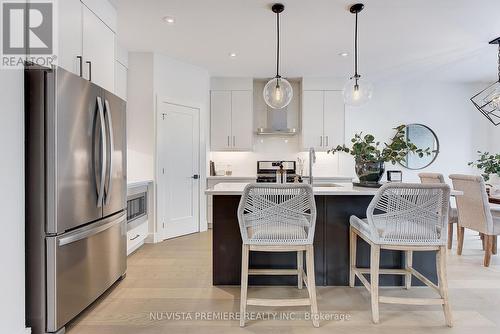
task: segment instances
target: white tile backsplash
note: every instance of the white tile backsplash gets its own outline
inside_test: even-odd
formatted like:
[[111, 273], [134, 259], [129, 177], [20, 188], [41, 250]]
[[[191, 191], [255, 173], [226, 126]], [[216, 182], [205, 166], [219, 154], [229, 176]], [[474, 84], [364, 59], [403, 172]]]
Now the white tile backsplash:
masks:
[[[309, 175], [308, 166], [308, 152], [301, 152], [299, 148], [299, 136], [284, 137], [266, 136], [254, 136], [254, 152], [210, 152], [210, 160], [214, 160], [217, 170], [221, 169], [225, 170], [230, 164], [234, 176], [243, 175], [256, 175], [257, 160], [290, 160], [297, 161], [298, 157], [305, 159], [304, 175]], [[315, 176], [329, 176], [346, 175], [339, 172], [339, 157], [323, 152], [316, 152], [317, 160], [313, 172]], [[345, 176], [352, 176], [350, 174]]]

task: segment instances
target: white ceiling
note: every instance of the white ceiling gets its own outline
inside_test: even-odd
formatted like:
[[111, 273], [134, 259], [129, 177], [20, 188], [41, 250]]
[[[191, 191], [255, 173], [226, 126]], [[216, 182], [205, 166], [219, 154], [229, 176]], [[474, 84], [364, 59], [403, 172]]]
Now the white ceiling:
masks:
[[[497, 78], [497, 47], [488, 45], [488, 41], [500, 35], [500, 0], [364, 0], [365, 9], [359, 16], [360, 60], [360, 74], [381, 80], [421, 76], [438, 80], [462, 82], [493, 81]], [[271, 0], [111, 0], [118, 10], [119, 41], [131, 51], [155, 51], [206, 68], [213, 76], [240, 76], [269, 77], [274, 75], [275, 61], [275, 14], [270, 11]], [[312, 76], [334, 76], [345, 77], [352, 73], [352, 59], [354, 16], [348, 12], [348, 7], [355, 1], [335, 0], [285, 0], [286, 11], [281, 15], [282, 43], [282, 74], [289, 77]], [[176, 21], [175, 25], [167, 25], [161, 18], [165, 16], [174, 16]], [[337, 54], [346, 51], [352, 54], [344, 59]], [[227, 55], [232, 51], [238, 54], [233, 60]]]

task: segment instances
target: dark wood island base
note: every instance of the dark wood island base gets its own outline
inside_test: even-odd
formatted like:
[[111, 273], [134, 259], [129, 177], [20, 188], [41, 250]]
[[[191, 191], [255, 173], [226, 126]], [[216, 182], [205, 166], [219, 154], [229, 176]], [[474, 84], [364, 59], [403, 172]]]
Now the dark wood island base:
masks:
[[[314, 245], [315, 255], [316, 285], [321, 286], [349, 286], [349, 216], [354, 215], [365, 218], [367, 208], [373, 196], [357, 195], [316, 195], [317, 217]], [[213, 195], [213, 285], [239, 285], [241, 272], [241, 248], [242, 244], [237, 217], [237, 210], [241, 195]], [[284, 253], [252, 252], [250, 256], [250, 268], [264, 269], [269, 268], [279, 269], [296, 268], [296, 253]], [[429, 278], [435, 283], [437, 282], [435, 252], [414, 252], [413, 267]], [[249, 276], [249, 285], [297, 285], [297, 280], [296, 276]], [[394, 251], [382, 250], [380, 261], [381, 268], [391, 269], [404, 268], [404, 257], [401, 251]], [[370, 257], [370, 249], [368, 244], [358, 238], [357, 265], [361, 267], [369, 267]], [[380, 285], [389, 286], [400, 286], [404, 284], [404, 277], [396, 275], [380, 275]], [[415, 277], [412, 285], [423, 285]]]

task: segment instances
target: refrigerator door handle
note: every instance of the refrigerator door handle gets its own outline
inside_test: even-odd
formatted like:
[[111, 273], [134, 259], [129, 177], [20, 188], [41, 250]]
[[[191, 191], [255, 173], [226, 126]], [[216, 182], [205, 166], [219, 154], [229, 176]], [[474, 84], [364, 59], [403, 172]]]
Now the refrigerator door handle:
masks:
[[106, 205], [109, 204], [111, 196], [112, 190], [113, 160], [114, 144], [112, 118], [110, 105], [108, 101], [109, 100], [105, 100], [105, 108], [107, 124], [108, 136], [107, 144], [108, 144], [107, 152], [109, 152], [108, 171], [108, 181], [106, 189], [105, 202]]
[[107, 153], [106, 151], [107, 147], [106, 138], [105, 121], [102, 100], [99, 96], [97, 98], [98, 111], [100, 120], [100, 133], [101, 137], [100, 144], [101, 142], [100, 163], [100, 180], [98, 186], [98, 192], [97, 207], [102, 207], [103, 201], [105, 181], [106, 165], [106, 159]]
[[115, 220], [93, 228], [83, 230], [73, 234], [69, 234], [68, 236], [63, 237], [58, 240], [58, 246], [62, 246], [70, 244], [78, 241], [84, 239], [88, 238], [101, 232], [107, 230], [112, 227], [120, 224], [126, 221], [126, 215], [122, 215], [119, 219]]

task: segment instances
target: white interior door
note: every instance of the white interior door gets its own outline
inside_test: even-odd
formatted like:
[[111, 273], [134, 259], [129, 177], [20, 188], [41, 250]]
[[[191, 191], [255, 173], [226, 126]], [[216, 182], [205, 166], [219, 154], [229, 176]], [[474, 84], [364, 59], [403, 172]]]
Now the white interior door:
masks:
[[199, 193], [200, 189], [199, 168], [199, 109], [162, 102], [159, 106], [158, 137], [158, 214], [163, 231], [163, 238], [171, 238], [193, 233], [199, 231]]

